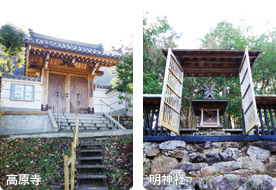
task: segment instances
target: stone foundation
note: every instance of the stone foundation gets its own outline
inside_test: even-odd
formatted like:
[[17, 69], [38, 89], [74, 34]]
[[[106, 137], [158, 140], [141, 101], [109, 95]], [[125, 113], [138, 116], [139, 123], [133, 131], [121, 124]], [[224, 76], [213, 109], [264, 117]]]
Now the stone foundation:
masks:
[[195, 143], [187, 143], [183, 141], [167, 141], [160, 143], [144, 142], [143, 146], [144, 162], [143, 160], [144, 170], [144, 187], [147, 189], [162, 190], [185, 189], [195, 190], [208, 189], [247, 190], [255, 189], [262, 190], [273, 190], [276, 186], [276, 142], [270, 141], [244, 142], [217, 142]]

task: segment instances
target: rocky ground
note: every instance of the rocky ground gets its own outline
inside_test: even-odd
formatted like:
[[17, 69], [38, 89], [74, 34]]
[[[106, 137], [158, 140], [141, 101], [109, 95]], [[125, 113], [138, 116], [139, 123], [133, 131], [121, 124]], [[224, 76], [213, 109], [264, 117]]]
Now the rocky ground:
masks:
[[187, 143], [183, 141], [167, 141], [162, 143], [158, 143], [144, 142], [144, 163], [144, 188], [151, 190], [169, 190], [180, 189], [199, 190], [203, 189], [212, 190], [214, 189], [219, 190], [237, 190], [273, 190], [276, 186], [276, 142], [267, 141], [247, 142], [223, 142]]

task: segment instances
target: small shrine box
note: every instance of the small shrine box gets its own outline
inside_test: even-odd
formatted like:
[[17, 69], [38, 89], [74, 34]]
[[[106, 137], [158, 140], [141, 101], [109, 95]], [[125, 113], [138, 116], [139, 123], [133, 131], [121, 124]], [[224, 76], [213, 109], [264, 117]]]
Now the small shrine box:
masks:
[[222, 128], [222, 121], [220, 120], [220, 116], [223, 116], [224, 113], [229, 100], [223, 99], [217, 99], [214, 94], [214, 85], [210, 88], [206, 87], [205, 97], [202, 99], [193, 99], [192, 101], [192, 105], [194, 112], [195, 116], [200, 116], [200, 118], [198, 122], [198, 128], [205, 128], [203, 129], [210, 128]]

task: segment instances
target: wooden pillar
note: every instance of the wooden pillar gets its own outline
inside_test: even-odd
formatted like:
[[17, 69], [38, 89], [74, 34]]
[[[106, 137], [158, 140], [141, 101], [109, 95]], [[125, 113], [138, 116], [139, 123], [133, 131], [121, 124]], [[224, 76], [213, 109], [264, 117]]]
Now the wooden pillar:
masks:
[[70, 113], [70, 76], [68, 73], [66, 76], [66, 113]]
[[42, 80], [42, 101], [41, 110], [44, 111], [48, 110], [48, 98], [49, 82], [49, 71], [47, 69], [43, 68], [42, 73], [42, 78], [41, 76]]
[[29, 58], [31, 47], [31, 45], [29, 45], [27, 46], [26, 55], [26, 61], [25, 65], [26, 63], [25, 76], [28, 76], [28, 72], [29, 64], [30, 60], [29, 62]]
[[90, 75], [88, 75], [88, 91], [87, 89], [88, 95], [88, 113], [94, 113], [94, 89], [95, 89], [94, 80], [95, 77]]

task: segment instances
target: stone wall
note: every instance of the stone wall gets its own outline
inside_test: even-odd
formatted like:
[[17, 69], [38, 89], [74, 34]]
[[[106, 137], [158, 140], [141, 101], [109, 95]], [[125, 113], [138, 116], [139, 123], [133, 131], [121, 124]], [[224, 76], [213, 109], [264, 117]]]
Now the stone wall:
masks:
[[[133, 117], [131, 116], [120, 116], [120, 121], [119, 123], [127, 129], [133, 129]], [[115, 119], [117, 122], [118, 118], [117, 116], [116, 116], [112, 116], [114, 120]]]
[[276, 142], [270, 141], [244, 142], [217, 142], [195, 143], [187, 143], [183, 141], [167, 141], [159, 143], [144, 142], [143, 146], [144, 162], [143, 160], [144, 172], [144, 188], [152, 190], [163, 190], [183, 189], [200, 190], [205, 189], [230, 190], [234, 189], [243, 190], [249, 190], [253, 189], [260, 190], [273, 190], [276, 186]]

